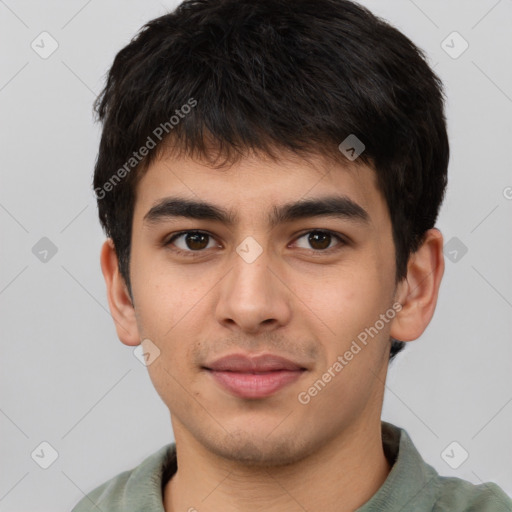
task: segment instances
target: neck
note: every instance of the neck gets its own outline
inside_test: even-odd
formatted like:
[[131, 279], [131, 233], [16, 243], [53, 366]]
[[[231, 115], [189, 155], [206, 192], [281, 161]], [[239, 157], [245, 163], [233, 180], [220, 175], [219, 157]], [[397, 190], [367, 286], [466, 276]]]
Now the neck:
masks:
[[371, 422], [367, 421], [347, 429], [336, 438], [306, 458], [293, 465], [276, 467], [248, 467], [236, 462], [221, 459], [208, 452], [179, 425], [173, 426], [176, 438], [178, 471], [166, 485], [164, 495], [164, 508], [166, 512], [190, 511], [211, 512], [248, 512], [264, 510], [268, 512], [291, 512], [307, 510], [321, 510], [325, 512], [343, 512], [354, 511], [370, 499], [384, 482], [391, 469], [383, 451], [380, 418]]

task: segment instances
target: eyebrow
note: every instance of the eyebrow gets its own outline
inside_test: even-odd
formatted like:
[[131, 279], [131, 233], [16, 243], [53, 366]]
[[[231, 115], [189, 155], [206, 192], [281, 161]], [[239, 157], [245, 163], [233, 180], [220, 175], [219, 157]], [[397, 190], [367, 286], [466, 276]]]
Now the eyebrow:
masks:
[[[268, 219], [269, 226], [273, 228], [277, 225], [308, 218], [323, 217], [332, 217], [365, 224], [370, 224], [370, 216], [364, 208], [346, 196], [335, 195], [311, 199], [301, 200], [274, 207]], [[152, 225], [179, 217], [201, 220], [211, 220], [220, 222], [232, 227], [237, 221], [237, 216], [231, 211], [207, 202], [192, 200], [179, 197], [166, 197], [157, 202], [144, 216], [143, 224]]]

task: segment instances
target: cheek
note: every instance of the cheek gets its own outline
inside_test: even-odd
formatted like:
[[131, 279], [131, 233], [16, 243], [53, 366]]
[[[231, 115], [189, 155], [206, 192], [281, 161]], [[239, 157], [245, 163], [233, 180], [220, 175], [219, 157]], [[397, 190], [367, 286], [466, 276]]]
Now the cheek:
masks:
[[[173, 403], [173, 408], [186, 408], [191, 401], [188, 390], [189, 388], [188, 383], [179, 372], [179, 366], [173, 365], [171, 360], [162, 352], [161, 356], [150, 365], [147, 368], [149, 376], [156, 391], [164, 403], [168, 405]], [[178, 353], [173, 355], [174, 360], [178, 359], [181, 357]]]
[[347, 342], [347, 338], [356, 335], [370, 323], [373, 324], [387, 306], [385, 298], [386, 291], [383, 287], [381, 272], [374, 262], [366, 264], [361, 259], [358, 263], [338, 269], [333, 269], [328, 275], [324, 274], [319, 280], [317, 276], [305, 275], [296, 275], [298, 285], [293, 287], [299, 299], [296, 303], [302, 310], [300, 314], [310, 318], [342, 345]]
[[143, 254], [133, 259], [132, 284], [140, 330], [144, 332], [146, 337], [158, 339], [165, 339], [177, 329], [182, 322], [186, 322], [199, 299], [204, 294], [203, 285], [197, 285], [198, 279], [178, 271], [168, 263], [148, 254], [145, 258]]
[[157, 258], [148, 256], [145, 260], [140, 257], [133, 283], [135, 303], [140, 332], [153, 341], [160, 349], [167, 365], [172, 365], [175, 360], [184, 362], [189, 361], [186, 351], [190, 349], [192, 343], [200, 338], [201, 331], [204, 327], [207, 317], [211, 314], [204, 309], [209, 305], [205, 297], [215, 281], [197, 270], [193, 273], [191, 268], [180, 271], [174, 266]]

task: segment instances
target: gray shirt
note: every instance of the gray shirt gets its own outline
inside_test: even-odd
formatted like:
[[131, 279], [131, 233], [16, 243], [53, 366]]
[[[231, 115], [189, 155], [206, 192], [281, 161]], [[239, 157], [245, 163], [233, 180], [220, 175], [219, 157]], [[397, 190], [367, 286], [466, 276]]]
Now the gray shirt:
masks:
[[[458, 478], [440, 476], [435, 469], [424, 461], [405, 430], [386, 422], [382, 422], [382, 440], [385, 454], [392, 467], [388, 477], [372, 498], [355, 512], [512, 512], [512, 501], [495, 483], [487, 483], [476, 485]], [[121, 473], [92, 491], [77, 504], [72, 512], [130, 512], [164, 512], [163, 503], [163, 488], [177, 470], [175, 443], [163, 447], [148, 457], [134, 469]]]

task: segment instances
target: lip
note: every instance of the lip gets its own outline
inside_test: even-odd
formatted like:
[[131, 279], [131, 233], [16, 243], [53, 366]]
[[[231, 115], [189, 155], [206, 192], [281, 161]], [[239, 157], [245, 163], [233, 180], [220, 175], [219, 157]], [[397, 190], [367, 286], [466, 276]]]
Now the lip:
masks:
[[289, 370], [291, 371], [307, 369], [301, 365], [283, 357], [271, 354], [263, 354], [256, 356], [251, 356], [239, 353], [240, 354], [231, 354], [220, 358], [211, 363], [204, 365], [207, 369], [215, 371], [228, 371], [245, 373], [256, 372], [264, 372], [280, 370]]
[[299, 364], [277, 355], [265, 354], [257, 356], [250, 356], [243, 354], [231, 354], [204, 366], [218, 384], [233, 395], [240, 398], [253, 399], [263, 398], [273, 395], [302, 376], [306, 368]]

